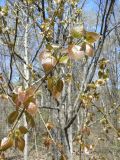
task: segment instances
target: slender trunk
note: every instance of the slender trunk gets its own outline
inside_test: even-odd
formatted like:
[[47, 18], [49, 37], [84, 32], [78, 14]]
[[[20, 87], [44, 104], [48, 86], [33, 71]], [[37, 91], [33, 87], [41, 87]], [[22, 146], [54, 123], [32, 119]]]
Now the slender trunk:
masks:
[[[24, 87], [27, 88], [28, 88], [29, 73], [29, 71], [27, 67], [29, 63], [28, 52], [28, 42], [27, 44], [28, 36], [28, 17], [27, 20], [25, 31], [25, 39], [24, 44], [25, 46], [24, 59], [26, 63], [24, 66], [24, 76], [25, 76], [27, 81], [24, 81]], [[27, 160], [28, 158], [28, 136], [26, 133], [24, 137], [25, 141], [24, 156], [24, 160]], [[27, 127], [27, 124], [25, 114], [24, 117], [24, 126]]]
[[[72, 107], [71, 102], [71, 82], [68, 86], [65, 82], [64, 84], [64, 87], [62, 93], [62, 100], [63, 102], [61, 106], [60, 105], [59, 117], [58, 115], [59, 119], [59, 121], [60, 125], [59, 123], [61, 130], [61, 136], [60, 134], [61, 143], [63, 144], [64, 148], [63, 152], [67, 157], [68, 160], [72, 160], [73, 159], [72, 154], [73, 150], [72, 141], [73, 136], [72, 138], [72, 127], [71, 127], [67, 130], [64, 129], [66, 121], [70, 116]], [[65, 73], [65, 69], [63, 68], [62, 67], [62, 71], [63, 75]], [[66, 89], [68, 93], [68, 102], [67, 100], [66, 93]]]
[[[72, 124], [71, 127], [67, 130], [68, 136], [68, 141], [69, 145], [68, 143], [69, 147], [69, 150], [68, 159], [71, 160], [73, 159], [73, 145], [72, 140], [73, 142], [72, 129]], [[71, 115], [72, 106], [71, 101], [71, 83], [70, 81], [68, 88], [68, 105], [69, 109], [68, 110], [68, 119]]]
[[37, 137], [36, 130], [34, 130], [35, 142], [34, 141], [35, 145], [36, 157], [39, 158], [38, 150], [37, 141]]

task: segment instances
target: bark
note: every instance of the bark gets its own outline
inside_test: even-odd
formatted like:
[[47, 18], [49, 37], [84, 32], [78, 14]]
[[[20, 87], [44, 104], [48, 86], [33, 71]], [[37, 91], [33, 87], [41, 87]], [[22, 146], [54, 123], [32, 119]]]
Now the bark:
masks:
[[[25, 29], [25, 39], [24, 43], [25, 47], [24, 59], [26, 63], [26, 65], [24, 65], [24, 76], [25, 76], [27, 81], [24, 80], [24, 88], [28, 88], [29, 76], [29, 72], [28, 67], [27, 67], [29, 63], [28, 50], [28, 19], [27, 17], [27, 21]], [[28, 158], [28, 134], [25, 134], [24, 138], [25, 140], [24, 156], [24, 160], [27, 160]], [[27, 124], [25, 114], [24, 117], [24, 126], [27, 127]]]
[[[68, 137], [68, 141], [69, 145], [68, 143], [69, 147], [69, 150], [68, 159], [71, 160], [73, 159], [73, 145], [72, 140], [73, 142], [72, 129], [72, 124], [68, 130], [67, 129]], [[69, 107], [68, 112], [68, 118], [71, 117], [72, 106], [71, 99], [71, 81], [68, 86], [68, 109]]]

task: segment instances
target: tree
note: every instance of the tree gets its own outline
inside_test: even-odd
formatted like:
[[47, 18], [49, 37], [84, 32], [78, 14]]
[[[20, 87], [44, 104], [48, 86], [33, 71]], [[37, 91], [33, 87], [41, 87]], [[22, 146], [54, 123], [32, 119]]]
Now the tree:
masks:
[[[102, 158], [95, 154], [94, 150], [98, 151], [96, 146], [102, 138], [93, 126], [98, 120], [97, 126], [101, 127], [106, 133], [106, 138], [110, 128], [114, 129], [112, 134], [116, 136], [116, 141], [120, 134], [119, 129], [109, 117], [112, 111], [103, 110], [104, 105], [108, 103], [104, 100], [101, 102], [102, 92], [108, 84], [111, 87], [108, 81], [109, 74], [108, 67], [109, 59], [107, 56], [101, 57], [104, 48], [105, 53], [105, 43], [109, 42], [107, 38], [110, 34], [112, 37], [111, 31], [115, 30], [116, 36], [119, 40], [119, 36], [115, 27], [111, 29], [110, 21], [114, 10], [115, 0], [105, 1], [105, 4], [99, 1], [96, 29], [100, 26], [100, 34], [93, 31], [88, 31], [85, 27], [85, 23], [82, 14], [82, 9], [85, 4], [85, 0], [83, 3], [76, 0], [70, 0], [66, 1], [62, 0], [47, 1], [47, 0], [38, 1], [34, 0], [14, 1], [8, 0], [5, 7], [1, 7], [0, 15], [1, 27], [0, 25], [1, 49], [1, 57], [8, 57], [5, 62], [8, 71], [6, 71], [2, 60], [1, 71], [1, 87], [2, 97], [6, 98], [14, 107], [13, 111], [9, 114], [7, 118], [11, 128], [6, 137], [1, 140], [1, 153], [14, 146], [21, 151], [24, 151], [24, 159], [27, 160], [29, 145], [27, 147], [28, 137], [25, 135], [36, 126], [34, 125], [40, 120], [44, 126], [45, 130], [42, 130], [44, 136], [41, 135], [44, 146], [52, 153], [53, 159], [67, 159], [72, 160], [74, 157], [74, 150], [78, 154], [80, 159], [86, 158], [93, 159]], [[97, 135], [93, 142], [92, 140], [93, 135]], [[24, 124], [21, 120], [24, 115]], [[45, 112], [47, 116], [43, 116]], [[118, 26], [117, 21], [115, 26]]]

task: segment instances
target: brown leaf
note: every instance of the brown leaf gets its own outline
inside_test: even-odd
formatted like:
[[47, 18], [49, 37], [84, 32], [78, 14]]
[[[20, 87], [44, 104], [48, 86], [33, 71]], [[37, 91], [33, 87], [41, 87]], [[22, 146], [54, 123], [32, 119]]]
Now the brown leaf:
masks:
[[52, 57], [47, 57], [47, 58], [42, 60], [41, 63], [42, 61], [42, 65], [45, 71], [48, 72], [52, 70], [56, 64], [57, 62], [55, 57], [51, 56]]
[[28, 97], [35, 96], [33, 94], [36, 88], [33, 86], [29, 87], [26, 91], [26, 96]]
[[23, 152], [24, 150], [25, 144], [25, 140], [21, 137], [19, 138], [17, 138], [16, 141], [16, 146], [19, 150]]
[[17, 118], [19, 113], [18, 111], [13, 111], [8, 117], [8, 123], [13, 124]]
[[22, 134], [25, 134], [29, 132], [27, 128], [23, 126], [20, 126], [19, 129]]
[[1, 98], [4, 100], [8, 100], [8, 95], [4, 94], [1, 94], [0, 97]]
[[27, 108], [29, 106], [30, 102], [35, 103], [36, 103], [36, 98], [32, 96], [29, 96], [28, 98], [28, 95], [25, 101], [23, 104], [25, 105], [23, 106]]
[[48, 150], [51, 144], [52, 144], [52, 140], [48, 137], [47, 136], [44, 140], [44, 144], [46, 148], [47, 147]]
[[57, 3], [61, 3], [62, 0], [53, 0]]
[[0, 154], [0, 160], [6, 160], [5, 155], [3, 152], [1, 153]]
[[4, 82], [3, 81], [3, 76], [1, 72], [0, 74], [0, 81]]
[[8, 149], [13, 146], [13, 141], [10, 137], [6, 137], [2, 139], [1, 142], [1, 150], [4, 151]]
[[50, 129], [54, 128], [54, 125], [50, 122], [49, 121], [46, 125], [46, 128], [47, 126], [48, 130], [52, 130]]
[[60, 92], [63, 90], [63, 80], [59, 79], [57, 82], [56, 87], [57, 87], [57, 91]]
[[52, 95], [56, 100], [58, 100], [61, 94], [57, 89], [56, 86], [53, 88]]
[[85, 127], [82, 128], [81, 131], [83, 134], [89, 136], [90, 134], [90, 128], [89, 128], [85, 126]]
[[66, 156], [63, 154], [62, 154], [60, 158], [60, 160], [67, 160]]
[[52, 56], [51, 52], [50, 52], [46, 49], [40, 53], [39, 58], [41, 62], [42, 60], [47, 58], [48, 57]]
[[29, 126], [30, 125], [33, 129], [35, 126], [35, 122], [31, 114], [30, 114], [26, 111], [25, 110], [26, 120]]
[[37, 113], [38, 109], [37, 105], [35, 104], [36, 103], [30, 102], [27, 108], [27, 112], [32, 115], [35, 115]]
[[47, 72], [51, 71], [56, 64], [57, 62], [56, 58], [53, 56], [52, 55], [49, 51], [45, 50], [39, 54], [41, 55], [39, 56], [43, 67], [45, 71], [46, 72]]
[[94, 49], [92, 45], [90, 44], [86, 44], [85, 54], [90, 57], [94, 56]]
[[49, 90], [52, 91], [54, 86], [55, 86], [56, 77], [49, 77], [47, 80], [47, 85]]
[[102, 37], [98, 34], [94, 32], [87, 32], [86, 30], [86, 39], [88, 42], [89, 43], [93, 43], [98, 40], [100, 39], [98, 38]]
[[18, 101], [22, 103], [26, 100], [26, 91], [19, 91], [18, 96]]
[[16, 104], [16, 105], [17, 110], [20, 106], [21, 104], [22, 103], [18, 101], [18, 95], [15, 93], [12, 94], [12, 99], [15, 104]]
[[62, 89], [63, 89], [63, 81], [60, 79], [56, 80], [58, 79], [55, 77], [51, 77], [53, 78], [48, 78], [48, 88], [52, 94], [53, 98], [54, 97], [57, 101], [59, 97], [60, 97]]
[[76, 45], [72, 44], [74, 45], [70, 45], [68, 48], [68, 52], [67, 50], [69, 58], [74, 60], [78, 60], [84, 57], [85, 55], [84, 48], [82, 46]]

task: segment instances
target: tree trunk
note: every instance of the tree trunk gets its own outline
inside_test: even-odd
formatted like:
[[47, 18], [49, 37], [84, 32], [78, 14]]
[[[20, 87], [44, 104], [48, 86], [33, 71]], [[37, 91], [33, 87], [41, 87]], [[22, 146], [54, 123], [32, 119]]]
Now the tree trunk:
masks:
[[[28, 42], [27, 44], [28, 36], [28, 17], [27, 20], [25, 31], [25, 40], [24, 44], [25, 46], [24, 59], [26, 63], [25, 65], [24, 63], [24, 75], [26, 79], [26, 82], [24, 79], [24, 88], [28, 88], [29, 74], [28, 64], [29, 64], [28, 49]], [[28, 158], [28, 134], [25, 134], [24, 138], [25, 140], [24, 156], [24, 160], [27, 160]], [[27, 124], [25, 114], [24, 117], [24, 126], [27, 127]]]
[[[67, 133], [68, 135], [68, 141], [69, 145], [68, 143], [69, 147], [69, 149], [68, 156], [67, 154], [69, 160], [72, 160], [73, 158], [73, 145], [72, 140], [73, 142], [72, 129], [72, 124], [69, 129], [68, 127]], [[71, 81], [68, 86], [68, 118], [71, 117], [72, 106], [71, 101]]]

